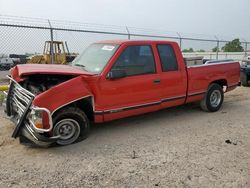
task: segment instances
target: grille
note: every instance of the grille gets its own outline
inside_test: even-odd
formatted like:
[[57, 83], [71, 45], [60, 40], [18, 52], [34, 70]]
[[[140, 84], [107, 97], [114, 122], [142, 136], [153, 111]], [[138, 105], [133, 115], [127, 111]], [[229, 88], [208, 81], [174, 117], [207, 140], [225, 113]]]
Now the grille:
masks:
[[19, 84], [16, 81], [9, 77], [11, 81], [11, 86], [8, 95], [8, 102], [7, 107], [9, 104], [10, 115], [11, 115], [18, 121], [23, 115], [26, 109], [29, 105], [29, 103], [33, 100], [34, 94], [25, 89]]

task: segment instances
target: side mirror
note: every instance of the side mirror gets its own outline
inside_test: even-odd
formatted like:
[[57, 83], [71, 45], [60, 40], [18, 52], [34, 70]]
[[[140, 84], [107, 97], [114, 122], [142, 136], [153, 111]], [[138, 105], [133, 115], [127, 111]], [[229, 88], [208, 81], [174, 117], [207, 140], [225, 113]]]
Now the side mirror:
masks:
[[112, 70], [108, 73], [107, 78], [107, 79], [112, 80], [121, 78], [126, 77], [126, 71], [122, 69], [116, 69]]

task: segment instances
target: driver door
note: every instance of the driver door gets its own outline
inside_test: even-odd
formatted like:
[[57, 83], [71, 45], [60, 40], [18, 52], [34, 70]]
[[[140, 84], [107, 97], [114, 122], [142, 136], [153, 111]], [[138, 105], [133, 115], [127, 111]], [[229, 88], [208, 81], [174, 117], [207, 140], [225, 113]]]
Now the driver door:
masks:
[[99, 96], [96, 97], [96, 103], [101, 110], [103, 111], [104, 121], [107, 121], [120, 118], [144, 113], [160, 109], [161, 92], [160, 81], [159, 83], [160, 77], [156, 70], [156, 65], [153, 53], [152, 46], [148, 44], [143, 44], [139, 45], [135, 45], [123, 46], [120, 55], [114, 63], [111, 70], [119, 69], [123, 69], [126, 73], [126, 77], [112, 80], [106, 78], [101, 80], [99, 84]]

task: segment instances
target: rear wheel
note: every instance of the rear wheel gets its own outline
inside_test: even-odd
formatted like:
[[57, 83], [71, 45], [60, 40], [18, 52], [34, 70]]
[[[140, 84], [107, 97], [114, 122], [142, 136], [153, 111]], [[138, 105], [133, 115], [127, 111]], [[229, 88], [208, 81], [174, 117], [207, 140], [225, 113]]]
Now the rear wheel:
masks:
[[215, 83], [210, 85], [206, 94], [204, 98], [200, 103], [201, 108], [205, 111], [207, 111], [214, 112], [219, 110], [222, 104], [224, 99], [224, 95], [222, 87], [218, 84]]
[[79, 140], [83, 140], [83, 139], [87, 138], [89, 131], [89, 121], [87, 117], [83, 111], [78, 108], [73, 107], [69, 107], [64, 109], [63, 109], [58, 112], [53, 119], [54, 128], [53, 129], [53, 136], [60, 136], [60, 139], [55, 142], [59, 145], [68, 145], [73, 143]]

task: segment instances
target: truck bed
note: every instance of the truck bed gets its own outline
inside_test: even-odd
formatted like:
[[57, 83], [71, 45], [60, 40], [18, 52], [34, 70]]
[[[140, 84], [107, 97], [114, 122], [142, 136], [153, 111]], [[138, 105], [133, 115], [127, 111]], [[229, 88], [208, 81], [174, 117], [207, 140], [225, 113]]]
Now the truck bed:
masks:
[[206, 92], [209, 85], [209, 84], [213, 82], [213, 80], [219, 80], [227, 86], [225, 92], [229, 91], [235, 88], [238, 84], [240, 80], [239, 79], [239, 74], [240, 66], [239, 62], [238, 62], [233, 61], [229, 62], [225, 62], [214, 63], [208, 64], [198, 65], [188, 66], [187, 69], [188, 84], [187, 93], [187, 102], [191, 102], [197, 100], [197, 98], [202, 98], [203, 96]]

